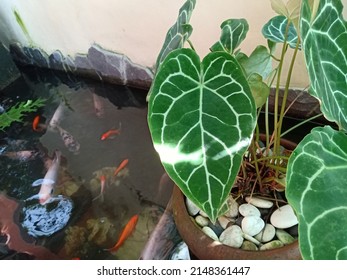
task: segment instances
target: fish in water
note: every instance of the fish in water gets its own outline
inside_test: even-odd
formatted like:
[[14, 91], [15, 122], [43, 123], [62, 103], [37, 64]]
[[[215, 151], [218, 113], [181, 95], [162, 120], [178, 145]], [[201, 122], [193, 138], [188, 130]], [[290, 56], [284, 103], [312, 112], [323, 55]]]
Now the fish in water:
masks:
[[115, 252], [122, 246], [125, 241], [131, 234], [134, 230], [136, 226], [139, 216], [138, 214], [134, 214], [136, 215], [132, 216], [126, 225], [121, 233], [119, 238], [117, 242], [112, 248], [106, 249], [106, 250], [111, 252]]
[[42, 130], [46, 128], [46, 125], [44, 124], [40, 124], [40, 117], [38, 114], [34, 119], [32, 123], [32, 127], [34, 131], [39, 132], [44, 131]]
[[32, 160], [36, 159], [39, 154], [39, 152], [34, 150], [25, 150], [21, 151], [13, 152], [8, 152], [0, 153], [0, 156], [5, 156], [11, 159], [16, 160], [25, 161]]
[[54, 154], [54, 158], [43, 179], [43, 183], [41, 185], [40, 190], [38, 194], [40, 204], [43, 205], [45, 204], [49, 201], [53, 194], [55, 185], [58, 179], [58, 175], [60, 166], [61, 158], [61, 152], [57, 149]]
[[94, 93], [93, 94], [93, 102], [96, 116], [99, 118], [103, 118], [105, 114], [104, 103], [101, 97], [98, 95]]
[[125, 167], [128, 163], [129, 161], [128, 159], [124, 159], [119, 165], [116, 169], [114, 173], [114, 176], [117, 176], [120, 171], [125, 168]]
[[111, 129], [106, 132], [102, 134], [101, 139], [102, 140], [111, 139], [115, 137], [115, 136], [120, 134], [121, 130], [121, 122], [118, 129]]
[[38, 186], [44, 184], [52, 184], [56, 183], [51, 179], [45, 178], [42, 178], [35, 180], [32, 184], [33, 187]]
[[104, 200], [104, 195], [106, 188], [105, 190], [106, 184], [106, 177], [105, 175], [101, 175], [100, 178], [100, 194], [93, 199], [93, 201], [99, 198], [100, 198], [101, 202], [105, 201]]
[[80, 149], [80, 145], [79, 143], [69, 132], [57, 125], [56, 127], [58, 128], [60, 134], [65, 145], [69, 151], [75, 154], [78, 154]]
[[49, 123], [49, 128], [52, 130], [56, 130], [57, 128], [57, 126], [59, 126], [63, 116], [65, 108], [65, 106], [63, 102], [61, 102], [55, 111]]

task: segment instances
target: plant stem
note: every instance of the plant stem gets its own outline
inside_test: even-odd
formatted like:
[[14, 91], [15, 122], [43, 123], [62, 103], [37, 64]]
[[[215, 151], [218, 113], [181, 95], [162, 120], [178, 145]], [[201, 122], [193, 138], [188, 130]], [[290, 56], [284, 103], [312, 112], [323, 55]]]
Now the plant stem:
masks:
[[287, 39], [290, 21], [288, 19], [288, 22], [285, 31], [284, 37], [285, 39], [283, 43], [280, 61], [278, 68], [276, 86], [275, 98], [274, 111], [274, 129], [273, 133], [275, 138], [274, 143], [274, 149], [273, 151], [275, 155], [277, 155], [279, 151], [279, 141], [280, 140], [276, 141], [278, 136], [281, 134], [279, 133], [278, 132], [278, 113], [279, 97], [280, 83], [283, 66], [285, 54], [287, 49]]
[[277, 143], [276, 147], [279, 148], [280, 146], [281, 133], [283, 120], [285, 113], [285, 108], [287, 100], [290, 84], [292, 74], [297, 54], [299, 48], [300, 42], [299, 38], [298, 38], [294, 52], [292, 58], [288, 72], [285, 86], [284, 93], [282, 101], [281, 110], [279, 118], [278, 127]]
[[196, 51], [195, 50], [195, 49], [192, 42], [190, 41], [192, 40], [187, 39], [187, 41], [192, 50]]
[[307, 119], [292, 127], [287, 130], [281, 134], [281, 137], [285, 136], [287, 134], [293, 130], [308, 122], [313, 120], [319, 117], [323, 116], [323, 113], [321, 113], [319, 114], [314, 116]]

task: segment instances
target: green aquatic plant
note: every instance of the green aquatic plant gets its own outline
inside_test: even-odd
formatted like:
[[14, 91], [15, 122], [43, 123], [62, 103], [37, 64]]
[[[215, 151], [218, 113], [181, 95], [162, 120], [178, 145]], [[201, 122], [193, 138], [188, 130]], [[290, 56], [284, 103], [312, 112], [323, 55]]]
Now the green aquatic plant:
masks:
[[13, 13], [17, 22], [27, 39], [30, 45], [33, 45], [33, 41], [32, 38], [31, 38], [27, 28], [22, 19], [18, 11], [16, 10], [14, 10]]
[[[148, 122], [153, 143], [168, 174], [187, 197], [201, 209], [214, 221], [225, 211], [227, 198], [238, 174], [248, 175], [241, 160], [247, 148], [251, 157], [250, 163], [254, 164], [258, 182], [261, 186], [260, 166], [271, 169], [271, 181], [282, 183], [289, 203], [294, 209], [299, 219], [299, 244], [303, 259], [347, 259], [347, 241], [346, 237], [347, 223], [347, 189], [346, 185], [347, 157], [347, 24], [342, 15], [343, 6], [340, 0], [289, 0], [286, 5], [280, 0], [270, 0], [273, 8], [279, 15], [271, 19], [261, 31], [268, 42], [268, 47], [258, 46], [249, 57], [238, 49], [249, 27], [245, 19], [228, 19], [221, 25], [222, 33], [218, 42], [211, 47], [211, 51], [201, 61], [188, 38], [192, 31], [189, 20], [196, 3], [196, 0], [187, 0], [180, 10], [178, 20], [169, 31], [157, 61], [157, 68], [149, 94]], [[280, 154], [280, 142], [282, 135], [282, 126], [293, 66], [299, 50], [303, 51], [310, 80], [310, 94], [320, 100], [322, 115], [339, 126], [339, 132], [328, 126], [314, 129], [300, 142], [289, 158]], [[274, 82], [275, 90], [274, 115], [274, 129], [270, 133], [267, 116], [265, 149], [260, 158], [256, 151], [259, 132], [257, 125], [259, 113], [263, 106], [268, 117], [268, 93]], [[283, 92], [283, 102], [279, 102], [280, 83], [284, 61], [290, 47], [293, 51]], [[274, 45], [281, 43], [280, 58], [274, 56]], [[191, 49], [183, 48], [186, 42], [190, 44]]]
[[45, 105], [45, 99], [39, 98], [35, 100], [29, 100], [21, 102], [18, 103], [14, 105], [7, 111], [3, 111], [0, 115], [0, 130], [3, 130], [8, 127], [14, 122], [22, 122], [24, 117], [26, 113], [35, 112], [39, 108]]

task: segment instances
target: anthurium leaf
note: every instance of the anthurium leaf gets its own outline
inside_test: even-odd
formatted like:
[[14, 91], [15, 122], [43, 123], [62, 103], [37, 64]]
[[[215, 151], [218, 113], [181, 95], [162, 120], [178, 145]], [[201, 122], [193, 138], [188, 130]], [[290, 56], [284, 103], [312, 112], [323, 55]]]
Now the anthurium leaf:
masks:
[[306, 65], [308, 70], [310, 81], [310, 93], [321, 101], [321, 110], [327, 119], [331, 121], [335, 121], [341, 129], [347, 130], [347, 82], [346, 78], [347, 70], [347, 38], [346, 23], [343, 18], [341, 1], [333, 0], [321, 0], [317, 9], [314, 19], [312, 13], [309, 3], [305, 0], [303, 4], [301, 22], [301, 30], [302, 44], [305, 56]]
[[222, 33], [220, 38], [218, 42], [217, 42], [211, 47], [211, 51], [224, 51], [233, 54], [236, 49], [245, 38], [247, 33], [249, 29], [249, 25], [245, 19], [228, 19], [221, 24]]
[[251, 140], [256, 121], [256, 109], [251, 92], [240, 65], [233, 56], [225, 52], [213, 52], [208, 54], [201, 63], [197, 54], [192, 49], [178, 49], [169, 54], [163, 62], [153, 82], [153, 90], [149, 100], [148, 122], [154, 146], [160, 157], [162, 163], [168, 174], [181, 189], [186, 196], [207, 213], [213, 222], [224, 210], [225, 202], [240, 167], [242, 156], [249, 145]]
[[257, 46], [255, 50], [253, 51], [249, 57], [241, 52], [237, 54], [236, 58], [241, 65], [245, 71], [247, 77], [254, 73], [261, 75], [264, 80], [267, 78], [272, 71], [272, 58], [268, 50], [265, 46]]
[[347, 163], [347, 136], [342, 132], [333, 130], [331, 127], [314, 128], [311, 133], [304, 138], [291, 155], [288, 165], [286, 193], [286, 197], [297, 213], [299, 221], [299, 242], [302, 255], [304, 259], [347, 259], [347, 189], [346, 185]]
[[252, 94], [255, 101], [256, 107], [258, 108], [262, 107], [265, 103], [270, 93], [270, 88], [266, 85], [268, 84], [264, 83], [262, 78], [259, 74], [255, 73], [252, 73], [248, 78], [248, 82], [251, 89]]
[[[286, 31], [288, 23], [288, 19], [284, 16], [280, 15], [272, 18], [265, 24], [262, 30], [263, 36], [267, 39], [277, 43], [282, 43], [285, 41]], [[291, 21], [288, 28], [287, 37], [287, 42], [291, 48], [296, 48], [296, 46], [298, 38], [296, 30], [293, 23]]]
[[184, 5], [180, 8], [179, 13], [177, 20], [173, 26], [168, 30], [164, 43], [160, 52], [157, 58], [156, 65], [156, 69], [158, 69], [161, 63], [165, 58], [168, 54], [170, 52], [175, 49], [182, 48], [184, 44], [191, 34], [192, 32], [192, 28], [189, 22], [194, 8], [197, 0], [187, 0]]

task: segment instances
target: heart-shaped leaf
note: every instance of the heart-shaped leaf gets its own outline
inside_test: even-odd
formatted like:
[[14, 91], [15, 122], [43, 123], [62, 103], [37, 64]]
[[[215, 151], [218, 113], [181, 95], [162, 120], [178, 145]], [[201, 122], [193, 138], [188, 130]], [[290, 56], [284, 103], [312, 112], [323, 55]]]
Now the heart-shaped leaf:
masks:
[[272, 57], [268, 50], [265, 46], [261, 46], [257, 46], [255, 50], [253, 51], [249, 57], [241, 52], [238, 53], [236, 57], [238, 61], [241, 65], [245, 71], [247, 77], [255, 73], [261, 75], [264, 81], [267, 78], [272, 71]]
[[270, 93], [270, 89], [267, 85], [267, 84], [263, 82], [262, 78], [259, 74], [255, 73], [253, 73], [253, 74], [249, 76], [247, 80], [251, 89], [252, 94], [255, 101], [256, 107], [258, 108], [262, 107], [265, 103]]
[[239, 170], [243, 154], [249, 146], [256, 123], [256, 111], [254, 102], [250, 89], [240, 66], [234, 57], [224, 52], [212, 52], [205, 57], [202, 62], [196, 53], [189, 49], [180, 49], [170, 53], [162, 64], [153, 82], [153, 89], [149, 102], [148, 121], [153, 143], [168, 174], [181, 189], [186, 196], [207, 213], [211, 220], [215, 221], [220, 214]]
[[179, 13], [177, 20], [173, 26], [168, 30], [164, 43], [160, 52], [157, 58], [156, 65], [156, 69], [158, 69], [161, 63], [170, 52], [175, 49], [182, 48], [184, 44], [192, 33], [192, 28], [189, 22], [197, 0], [187, 0], [184, 5], [180, 8]]
[[241, 43], [244, 40], [249, 29], [249, 25], [245, 19], [228, 19], [222, 23], [221, 27], [222, 31], [221, 36], [218, 42], [217, 42], [211, 47], [211, 51], [224, 51], [233, 54], [235, 50]]
[[[277, 43], [281, 43], [285, 42], [286, 32], [287, 27], [288, 23], [288, 19], [284, 16], [280, 15], [272, 18], [265, 24], [262, 30], [263, 36], [267, 39]], [[288, 28], [287, 34], [287, 38], [286, 42], [288, 43], [291, 48], [296, 48], [298, 37], [294, 24], [290, 21]]]
[[[321, 110], [329, 121], [335, 121], [341, 128], [347, 131], [347, 82], [346, 78], [347, 72], [347, 40], [346, 21], [344, 21], [342, 14], [342, 6], [341, 1], [333, 0], [320, 0], [319, 6], [317, 11], [311, 10], [309, 1], [304, 1], [303, 4], [301, 20], [301, 30], [302, 44], [310, 80], [310, 93], [321, 101]], [[315, 17], [311, 14], [314, 13]]]
[[338, 132], [327, 126], [323, 128], [316, 128], [308, 135], [304, 139], [297, 147], [292, 154], [288, 163], [286, 195], [288, 202], [294, 207], [299, 219], [299, 240], [301, 252], [304, 259], [347, 259], [347, 189], [346, 185], [347, 163], [347, 136], [342, 132]]

